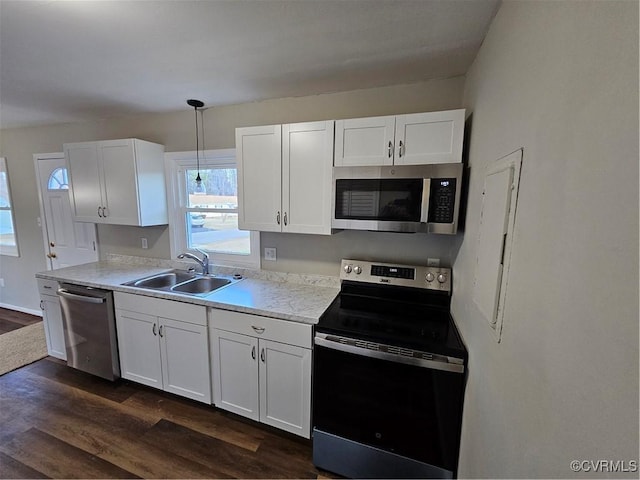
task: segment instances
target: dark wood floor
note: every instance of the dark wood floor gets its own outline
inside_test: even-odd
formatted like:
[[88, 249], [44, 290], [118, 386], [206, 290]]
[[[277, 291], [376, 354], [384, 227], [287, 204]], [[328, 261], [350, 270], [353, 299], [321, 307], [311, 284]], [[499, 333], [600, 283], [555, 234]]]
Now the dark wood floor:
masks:
[[48, 357], [0, 377], [0, 478], [319, 478], [330, 474], [318, 470], [311, 464], [311, 442], [241, 418], [212, 407], [122, 380], [114, 383], [68, 368], [64, 362]]
[[43, 320], [42, 317], [37, 316], [3, 308], [0, 308], [0, 334], [6, 333]]

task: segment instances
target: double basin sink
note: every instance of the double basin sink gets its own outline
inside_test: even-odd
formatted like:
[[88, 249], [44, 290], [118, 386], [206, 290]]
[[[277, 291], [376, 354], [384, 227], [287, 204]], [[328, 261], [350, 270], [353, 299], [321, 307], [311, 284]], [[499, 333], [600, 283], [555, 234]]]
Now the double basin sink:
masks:
[[131, 286], [146, 289], [201, 296], [206, 296], [214, 291], [237, 282], [241, 280], [242, 276], [210, 275], [196, 274], [196, 273], [179, 270], [173, 270], [171, 271], [162, 273], [128, 282], [122, 284], [125, 286]]

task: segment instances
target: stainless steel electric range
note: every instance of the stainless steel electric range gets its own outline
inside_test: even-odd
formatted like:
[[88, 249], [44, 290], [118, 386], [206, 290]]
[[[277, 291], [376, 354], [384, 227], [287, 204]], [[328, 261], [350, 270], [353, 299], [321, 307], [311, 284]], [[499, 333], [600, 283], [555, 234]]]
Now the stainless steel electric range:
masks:
[[451, 272], [448, 268], [421, 267], [343, 259], [341, 267], [341, 292], [316, 326], [314, 341], [313, 408], [313, 462], [318, 467], [350, 478], [453, 478], [456, 474], [458, 457], [467, 354], [450, 314]]

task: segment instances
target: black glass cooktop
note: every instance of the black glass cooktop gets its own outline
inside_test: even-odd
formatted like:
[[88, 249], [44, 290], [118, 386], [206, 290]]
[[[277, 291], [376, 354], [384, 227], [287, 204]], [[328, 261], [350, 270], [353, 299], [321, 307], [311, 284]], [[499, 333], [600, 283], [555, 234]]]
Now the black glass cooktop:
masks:
[[449, 312], [449, 296], [440, 292], [432, 292], [414, 288], [382, 286], [356, 285], [343, 282], [342, 290], [316, 326], [316, 331], [396, 346], [415, 349], [431, 353], [454, 356], [466, 359], [466, 352]]

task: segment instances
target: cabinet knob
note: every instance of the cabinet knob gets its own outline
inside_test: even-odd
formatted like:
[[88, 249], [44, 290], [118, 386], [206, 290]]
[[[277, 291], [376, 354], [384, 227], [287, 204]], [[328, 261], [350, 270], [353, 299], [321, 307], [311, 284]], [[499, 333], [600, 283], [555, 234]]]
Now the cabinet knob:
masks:
[[403, 155], [403, 148], [404, 146], [402, 141], [400, 141], [399, 144], [399, 157], [401, 158]]
[[159, 335], [160, 337], [164, 337], [163, 333], [163, 329], [164, 327], [162, 324], [159, 328]]
[[264, 347], [261, 351], [261, 361], [264, 363], [266, 363], [266, 359], [265, 350]]
[[55, 243], [54, 242], [50, 242], [50, 246], [53, 247], [55, 247]]
[[254, 345], [252, 348], [251, 356], [252, 354], [252, 359], [255, 360], [256, 358], [256, 348]]
[[277, 212], [276, 220], [278, 225], [280, 225], [280, 211]]
[[285, 226], [288, 224], [287, 217], [287, 212], [284, 213], [283, 221]]
[[103, 216], [101, 212], [102, 210], [102, 207], [99, 206], [97, 209], [98, 211], [98, 215], [101, 219]]
[[55, 253], [50, 253], [46, 255], [48, 256], [47, 257], [51, 259], [57, 258], [57, 254]]
[[152, 333], [153, 331], [154, 336], [157, 336], [157, 326], [154, 322], [152, 329]]
[[392, 157], [393, 149], [393, 143], [390, 141], [389, 140], [388, 147], [388, 157], [390, 158]]

